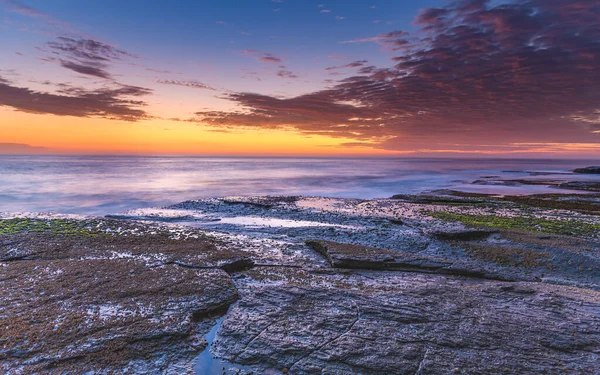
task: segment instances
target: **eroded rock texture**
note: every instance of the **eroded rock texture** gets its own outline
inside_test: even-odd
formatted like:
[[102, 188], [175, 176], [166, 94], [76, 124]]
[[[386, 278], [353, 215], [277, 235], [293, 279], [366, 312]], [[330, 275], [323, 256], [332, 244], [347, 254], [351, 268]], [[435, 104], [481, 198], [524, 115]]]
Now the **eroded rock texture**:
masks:
[[0, 264], [0, 325], [3, 329], [0, 338], [0, 372], [8, 374], [36, 374], [127, 373], [190, 373], [193, 357], [207, 346], [203, 336], [213, 326], [216, 316], [224, 314], [227, 308], [237, 300], [237, 291], [228, 274], [220, 268], [193, 269], [172, 264], [173, 260], [215, 257], [214, 262], [220, 259], [213, 244], [205, 240], [175, 241], [153, 235], [129, 237], [105, 235], [59, 235], [48, 233], [20, 233], [12, 236], [6, 236], [2, 252], [6, 261]]
[[[597, 215], [600, 197], [589, 193], [583, 197], [559, 196], [499, 197], [446, 191], [415, 196], [402, 195], [391, 199], [364, 200], [309, 197], [273, 197], [210, 199], [125, 215], [129, 220], [0, 220], [0, 328], [0, 372], [11, 374], [194, 374], [195, 357], [207, 346], [206, 333], [218, 329], [211, 351], [215, 357], [200, 356], [218, 374], [600, 374], [600, 222]], [[131, 221], [136, 218], [160, 223]]]
[[588, 290], [537, 283], [514, 283], [428, 274], [388, 272], [338, 272], [254, 269], [241, 292], [241, 300], [230, 313], [221, 328], [215, 349], [218, 354], [238, 363], [295, 374], [514, 374], [597, 374], [600, 370], [600, 294]]

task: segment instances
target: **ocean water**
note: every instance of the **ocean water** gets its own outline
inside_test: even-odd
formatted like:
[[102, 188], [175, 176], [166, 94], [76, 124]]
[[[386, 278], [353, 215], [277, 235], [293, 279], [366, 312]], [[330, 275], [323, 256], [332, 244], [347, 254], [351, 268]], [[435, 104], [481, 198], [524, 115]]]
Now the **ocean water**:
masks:
[[[0, 155], [0, 212], [49, 212], [94, 215], [116, 214], [128, 209], [168, 205], [191, 199], [236, 195], [314, 195], [340, 197], [379, 198], [402, 193], [415, 193], [440, 189], [457, 189], [466, 191], [517, 194], [552, 192], [559, 190], [542, 186], [516, 186], [472, 185], [473, 180], [490, 177], [582, 180], [591, 179], [600, 180], [600, 176], [565, 176], [572, 168], [599, 164], [591, 160], [463, 159], [415, 159], [401, 158], [359, 159], [337, 158], [216, 158], [194, 157], [90, 156], [28, 156]], [[532, 176], [527, 173], [532, 171], [550, 174]]]

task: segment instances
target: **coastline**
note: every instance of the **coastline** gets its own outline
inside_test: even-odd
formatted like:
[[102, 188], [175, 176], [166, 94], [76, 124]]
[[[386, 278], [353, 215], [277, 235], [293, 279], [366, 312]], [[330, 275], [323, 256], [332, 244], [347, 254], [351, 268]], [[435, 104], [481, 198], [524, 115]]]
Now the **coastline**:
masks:
[[526, 199], [444, 191], [373, 200], [292, 196], [234, 197], [191, 200], [165, 208], [133, 210], [113, 217], [69, 217], [3, 218], [0, 222], [3, 279], [2, 300], [4, 313], [0, 319], [8, 328], [0, 366], [6, 373], [77, 373], [82, 367], [100, 373], [194, 373], [197, 357], [208, 346], [205, 336], [219, 319], [221, 324], [210, 346], [211, 357], [230, 373], [310, 374], [317, 368], [340, 374], [416, 372], [427, 373], [598, 373], [595, 350], [600, 342], [600, 284], [600, 197], [597, 193], [530, 196]]
[[[320, 196], [369, 199], [390, 197], [397, 193], [416, 194], [443, 189], [490, 194], [521, 195], [587, 191], [574, 189], [598, 188], [600, 175], [588, 174], [574, 174], [572, 170], [583, 165], [592, 165], [592, 161], [574, 160], [537, 160], [492, 159], [472, 160], [448, 158], [428, 159], [401, 159], [262, 158], [258, 159], [149, 157], [59, 156], [40, 155], [33, 157], [0, 157], [0, 172], [4, 177], [0, 184], [0, 211], [50, 212], [102, 216], [139, 208], [170, 206], [186, 200], [237, 195], [251, 196], [287, 195]], [[597, 184], [588, 186], [567, 185], [572, 182]]]

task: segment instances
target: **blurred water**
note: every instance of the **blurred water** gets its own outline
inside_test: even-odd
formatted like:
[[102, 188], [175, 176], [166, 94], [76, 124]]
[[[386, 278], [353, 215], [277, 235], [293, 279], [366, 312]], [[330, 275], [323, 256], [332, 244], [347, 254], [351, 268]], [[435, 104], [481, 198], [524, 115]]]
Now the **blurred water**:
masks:
[[[0, 155], [0, 211], [7, 212], [25, 211], [71, 213], [98, 215], [120, 212], [127, 209], [174, 204], [185, 200], [228, 195], [315, 195], [365, 198], [386, 197], [400, 193], [415, 193], [443, 188], [452, 188], [470, 191], [493, 192], [503, 191], [514, 194], [548, 192], [548, 188], [537, 186], [507, 187], [470, 185], [472, 181], [485, 176], [497, 175], [506, 178], [522, 178], [530, 175], [518, 171], [566, 172], [576, 167], [593, 165], [595, 161], [583, 160], [418, 159], [272, 158], [139, 157], [133, 156], [24, 156]], [[600, 176], [588, 176], [578, 175], [576, 179], [600, 179]], [[532, 177], [551, 180], [556, 175]]]

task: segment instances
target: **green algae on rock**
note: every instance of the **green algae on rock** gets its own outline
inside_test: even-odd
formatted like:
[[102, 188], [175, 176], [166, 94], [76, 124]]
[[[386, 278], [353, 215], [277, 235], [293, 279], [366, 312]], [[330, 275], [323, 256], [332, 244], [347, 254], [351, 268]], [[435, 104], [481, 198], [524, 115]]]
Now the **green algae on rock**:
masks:
[[520, 229], [550, 233], [579, 236], [596, 236], [600, 235], [600, 223], [591, 223], [569, 219], [561, 220], [530, 217], [507, 217], [492, 215], [477, 215], [460, 213], [433, 211], [426, 211], [425, 214], [444, 221], [459, 222], [468, 226], [490, 228]]

